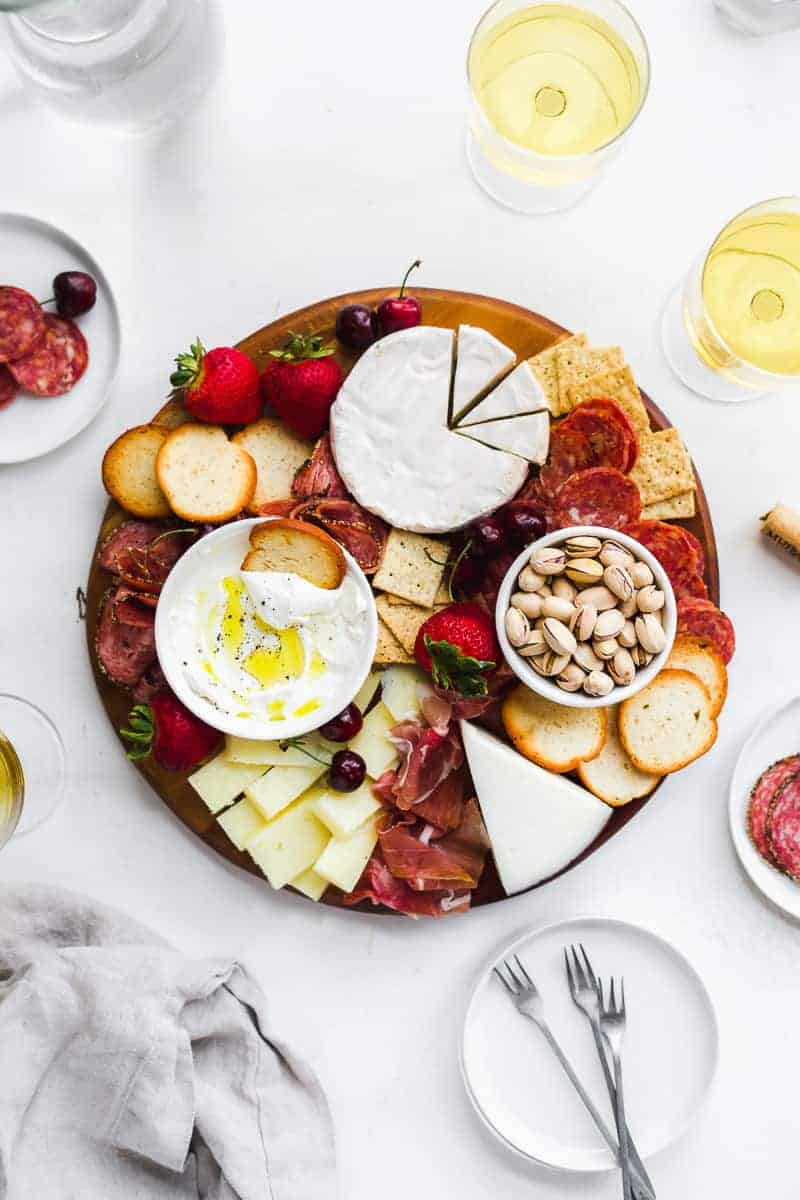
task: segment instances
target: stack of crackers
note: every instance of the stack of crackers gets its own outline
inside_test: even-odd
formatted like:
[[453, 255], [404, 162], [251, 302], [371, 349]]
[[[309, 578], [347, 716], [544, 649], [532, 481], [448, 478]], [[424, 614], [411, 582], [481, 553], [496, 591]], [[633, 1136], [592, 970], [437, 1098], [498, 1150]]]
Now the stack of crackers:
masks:
[[567, 415], [577, 404], [598, 397], [610, 398], [626, 413], [637, 435], [640, 447], [637, 462], [630, 474], [641, 492], [644, 519], [674, 519], [689, 518], [695, 515], [695, 477], [691, 460], [675, 427], [654, 433], [638, 387], [621, 347], [591, 347], [585, 334], [577, 334], [561, 341], [530, 359], [529, 364], [544, 390], [551, 416], [557, 418]]
[[419, 629], [432, 614], [451, 603], [445, 579], [445, 570], [451, 547], [446, 539], [423, 536], [415, 533], [391, 529], [381, 565], [372, 581], [376, 596], [376, 606], [378, 614], [378, 639], [375, 662], [384, 665], [414, 662], [413, 649]]

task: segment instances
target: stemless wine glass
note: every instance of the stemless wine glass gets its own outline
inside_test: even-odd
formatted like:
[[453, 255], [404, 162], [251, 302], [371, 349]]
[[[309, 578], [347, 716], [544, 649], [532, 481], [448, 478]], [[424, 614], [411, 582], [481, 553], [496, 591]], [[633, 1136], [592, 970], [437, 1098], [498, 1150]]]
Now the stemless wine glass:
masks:
[[64, 787], [65, 761], [64, 746], [56, 727], [47, 715], [30, 702], [10, 694], [0, 694], [0, 849], [13, 835], [20, 836], [35, 829], [51, 816], [62, 799]]
[[800, 26], [800, 0], [715, 0], [716, 7], [734, 27], [743, 32], [760, 35], [784, 31]]
[[595, 185], [604, 166], [617, 151], [642, 108], [649, 90], [650, 66], [647, 44], [635, 19], [618, 0], [573, 0], [569, 4], [537, 3], [530, 0], [497, 0], [482, 18], [474, 32], [468, 54], [470, 105], [467, 155], [476, 180], [497, 201], [522, 213], [539, 214], [562, 210], [574, 204]]
[[789, 389], [800, 389], [800, 197], [788, 196], [761, 202], [740, 213], [719, 234], [708, 252], [694, 263], [685, 284], [674, 292], [665, 309], [662, 328], [664, 351], [674, 372], [687, 387], [708, 399], [733, 402]]
[[8, 52], [25, 85], [62, 117], [78, 121], [91, 121], [113, 130], [138, 133], [160, 129], [176, 119], [207, 93], [223, 60], [224, 33], [219, 0], [43, 0], [32, 4], [27, 0], [0, 0], [0, 8], [16, 13], [8, 18]]

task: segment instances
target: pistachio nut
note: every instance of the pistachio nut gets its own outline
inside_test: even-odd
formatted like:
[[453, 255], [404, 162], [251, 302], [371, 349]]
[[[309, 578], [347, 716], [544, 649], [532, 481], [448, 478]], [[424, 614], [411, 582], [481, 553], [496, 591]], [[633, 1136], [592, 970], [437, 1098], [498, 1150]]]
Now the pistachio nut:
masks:
[[511, 645], [517, 647], [524, 645], [530, 633], [530, 626], [526, 615], [516, 608], [510, 607], [506, 613], [504, 625], [506, 634]]
[[628, 569], [634, 585], [637, 590], [652, 583], [654, 579], [653, 573], [647, 564], [639, 561], [632, 564]]
[[600, 561], [604, 567], [610, 565], [615, 564], [628, 567], [635, 561], [633, 555], [626, 549], [620, 545], [610, 540], [603, 543], [599, 556]]
[[564, 622], [568, 622], [576, 610], [573, 604], [570, 600], [562, 599], [555, 593], [549, 597], [545, 597], [542, 603], [542, 615], [545, 617], [552, 617]]
[[637, 640], [634, 623], [631, 619], [625, 619], [624, 625], [617, 637], [621, 647], [631, 650], [637, 644]]
[[539, 593], [531, 592], [517, 592], [512, 595], [510, 602], [512, 606], [522, 612], [526, 617], [534, 619], [541, 615], [543, 599]]
[[591, 605], [599, 612], [616, 607], [618, 600], [610, 590], [603, 585], [599, 585], [586, 588], [578, 593], [575, 601], [576, 607], [582, 607], [586, 605]]
[[535, 571], [530, 567], [525, 567], [521, 572], [517, 581], [519, 588], [523, 591], [531, 593], [539, 592], [544, 585], [546, 581], [545, 577]]
[[587, 558], [575, 558], [568, 561], [566, 568], [566, 576], [575, 583], [581, 586], [589, 586], [600, 583], [603, 577], [603, 567], [597, 559]]
[[605, 568], [603, 577], [605, 585], [619, 600], [626, 601], [634, 594], [635, 590], [631, 575], [627, 567], [617, 564], [611, 564]]
[[586, 642], [592, 637], [598, 616], [597, 610], [592, 604], [587, 604], [575, 609], [569, 623], [569, 627], [579, 642]]
[[595, 640], [604, 640], [610, 638], [616, 638], [625, 626], [625, 619], [618, 609], [612, 609], [602, 612], [597, 618], [593, 633]]
[[577, 645], [576, 638], [566, 625], [556, 618], [547, 618], [544, 623], [542, 631], [547, 642], [553, 652], [557, 655], [571, 656], [575, 650]]
[[614, 682], [621, 686], [628, 686], [633, 680], [636, 674], [636, 667], [629, 651], [624, 648], [620, 648], [608, 664], [608, 670]]
[[591, 535], [577, 535], [567, 539], [564, 544], [565, 553], [571, 558], [594, 558], [598, 556], [602, 547], [601, 540]]
[[586, 677], [586, 673], [574, 662], [568, 665], [560, 674], [556, 680], [559, 687], [566, 692], [577, 692], [583, 687]]
[[530, 565], [534, 571], [543, 576], [559, 575], [564, 572], [567, 559], [564, 551], [555, 545], [550, 547], [540, 547], [533, 550], [529, 558]]
[[635, 619], [635, 627], [638, 643], [646, 653], [653, 655], [658, 654], [663, 650], [666, 644], [666, 635], [662, 626], [657, 617], [650, 613], [644, 613]]
[[564, 576], [560, 576], [553, 579], [552, 586], [553, 595], [566, 600], [573, 602], [577, 593], [577, 588]]
[[637, 605], [641, 613], [653, 613], [657, 612], [663, 608], [665, 603], [665, 596], [663, 591], [650, 584], [640, 589], [637, 593]]
[[577, 646], [573, 654], [574, 660], [587, 672], [603, 669], [603, 662], [595, 653], [589, 642], [581, 642]]
[[595, 670], [590, 673], [586, 678], [583, 685], [584, 692], [588, 695], [594, 697], [603, 697], [608, 695], [613, 689], [614, 683], [610, 676], [603, 671]]
[[609, 661], [620, 648], [616, 638], [607, 638], [602, 640], [595, 639], [592, 643], [592, 648], [597, 656], [604, 661]]

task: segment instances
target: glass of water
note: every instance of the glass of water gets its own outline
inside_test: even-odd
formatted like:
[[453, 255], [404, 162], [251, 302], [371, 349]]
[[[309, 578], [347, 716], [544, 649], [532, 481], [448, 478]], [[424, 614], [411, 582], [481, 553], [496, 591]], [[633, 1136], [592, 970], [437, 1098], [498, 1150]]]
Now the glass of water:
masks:
[[800, 0], [714, 0], [718, 9], [735, 28], [751, 34], [767, 34], [784, 31], [800, 26]]
[[60, 116], [126, 132], [147, 132], [165, 127], [200, 100], [207, 93], [222, 63], [224, 32], [219, 0], [45, 0], [31, 5], [24, 0], [0, 0], [0, 8], [15, 13], [8, 17], [8, 46], [11, 59], [26, 85]]

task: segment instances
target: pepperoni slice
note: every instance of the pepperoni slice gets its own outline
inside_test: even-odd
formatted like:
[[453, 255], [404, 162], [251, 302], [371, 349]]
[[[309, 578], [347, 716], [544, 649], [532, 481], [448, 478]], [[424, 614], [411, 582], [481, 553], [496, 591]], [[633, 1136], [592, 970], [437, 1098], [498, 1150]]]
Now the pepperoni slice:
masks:
[[766, 826], [769, 808], [778, 790], [790, 779], [800, 774], [800, 755], [794, 755], [778, 761], [764, 771], [752, 789], [748, 809], [748, 831], [756, 848], [765, 860], [775, 865], [768, 842]]
[[11, 373], [5, 365], [0, 364], [0, 410], [11, 404], [15, 398], [19, 390], [16, 381]]
[[726, 664], [730, 662], [735, 652], [735, 632], [731, 621], [711, 600], [702, 598], [683, 598], [678, 601], [678, 636], [683, 634], [707, 639], [718, 652]]
[[592, 525], [622, 529], [636, 520], [641, 512], [641, 497], [636, 483], [616, 469], [604, 467], [596, 467], [573, 474], [560, 488], [555, 498], [557, 529], [575, 525]]
[[800, 882], [800, 776], [795, 775], [783, 782], [774, 795], [768, 809], [766, 820], [766, 833], [767, 843], [774, 863], [789, 876]]
[[625, 531], [649, 550], [660, 562], [667, 574], [677, 595], [693, 576], [702, 574], [702, 560], [681, 527], [656, 520], [640, 520]]
[[34, 297], [24, 290], [11, 286], [0, 286], [0, 363], [6, 363], [20, 358], [28, 354], [42, 337], [45, 331], [45, 315], [41, 307]]
[[689, 598], [697, 598], [708, 599], [708, 589], [701, 575], [695, 573], [683, 579], [680, 580], [677, 586], [672, 585], [675, 593], [676, 599]]
[[83, 375], [88, 365], [89, 357], [88, 345], [79, 328], [72, 322], [50, 314], [44, 314], [45, 329], [43, 337], [30, 352], [10, 363], [10, 369], [21, 388], [37, 396], [48, 397], [61, 395], [69, 391]]
[[683, 526], [676, 526], [680, 531], [683, 537], [694, 551], [697, 558], [697, 570], [699, 574], [704, 575], [706, 567], [704, 549], [699, 539], [689, 530]]
[[588, 437], [593, 453], [592, 465], [613, 467], [625, 473], [629, 472], [635, 463], [638, 452], [638, 444], [635, 431], [626, 414], [611, 399], [599, 398], [578, 404], [561, 425], [580, 430]]
[[572, 475], [593, 466], [593, 453], [591, 443], [585, 433], [560, 423], [552, 430], [548, 462], [541, 470], [539, 478], [542, 490], [550, 496], [554, 496], [563, 483]]

